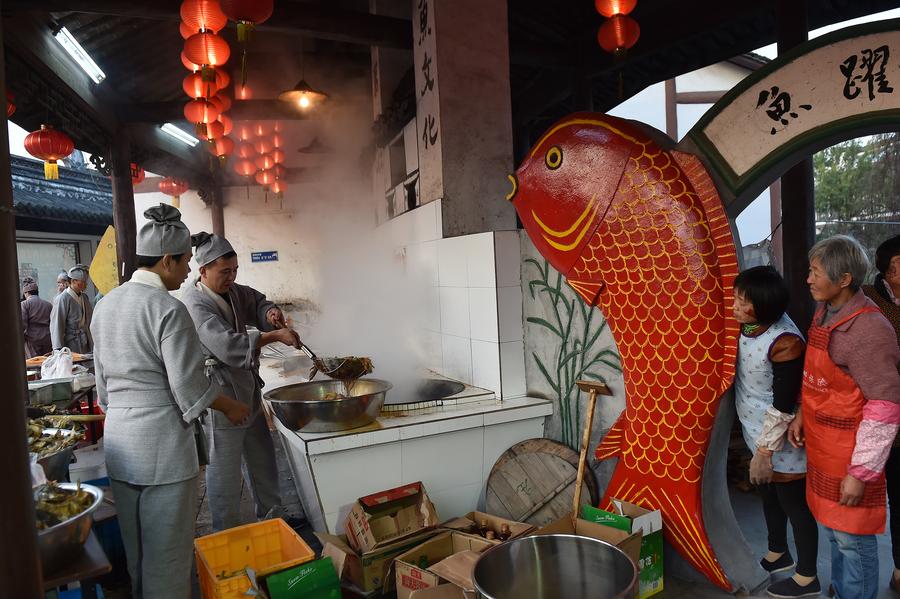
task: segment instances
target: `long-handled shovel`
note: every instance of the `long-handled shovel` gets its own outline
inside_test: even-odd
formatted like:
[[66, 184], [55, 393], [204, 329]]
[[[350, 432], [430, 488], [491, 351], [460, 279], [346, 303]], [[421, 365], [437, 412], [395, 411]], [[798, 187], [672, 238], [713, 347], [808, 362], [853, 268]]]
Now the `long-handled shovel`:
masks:
[[580, 511], [580, 503], [586, 460], [597, 396], [602, 395], [611, 396], [612, 392], [606, 384], [594, 381], [584, 380], [579, 380], [575, 382], [581, 391], [587, 391], [589, 395], [588, 409], [585, 417], [576, 482], [572, 515], [572, 523], [574, 530]]

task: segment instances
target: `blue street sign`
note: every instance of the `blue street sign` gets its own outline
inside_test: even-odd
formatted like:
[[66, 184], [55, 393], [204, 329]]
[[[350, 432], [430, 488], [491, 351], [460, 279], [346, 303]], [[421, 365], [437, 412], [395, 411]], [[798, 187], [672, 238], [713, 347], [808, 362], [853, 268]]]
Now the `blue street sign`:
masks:
[[255, 263], [260, 262], [271, 262], [278, 261], [278, 251], [264, 251], [260, 252], [251, 252], [251, 262]]

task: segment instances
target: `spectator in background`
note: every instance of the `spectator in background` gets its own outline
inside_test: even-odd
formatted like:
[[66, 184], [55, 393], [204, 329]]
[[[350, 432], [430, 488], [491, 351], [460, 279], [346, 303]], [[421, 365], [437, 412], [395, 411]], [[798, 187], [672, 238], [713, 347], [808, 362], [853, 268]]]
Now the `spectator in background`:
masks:
[[69, 286], [70, 280], [68, 275], [66, 271], [59, 272], [57, 279], [57, 295], [63, 293]]
[[53, 305], [49, 302], [39, 297], [38, 287], [34, 279], [28, 277], [24, 279], [22, 291], [25, 299], [21, 303], [21, 312], [23, 327], [26, 359], [51, 352], [52, 347], [50, 332], [50, 318]]
[[88, 267], [80, 263], [68, 270], [69, 285], [64, 292], [60, 293], [54, 300], [50, 326], [53, 349], [68, 347], [72, 352], [82, 354], [91, 353], [93, 348], [93, 342], [90, 329], [93, 307], [90, 299], [85, 292], [88, 282]]
[[787, 438], [796, 446], [806, 445], [807, 452], [807, 499], [813, 515], [823, 527], [831, 547], [832, 585], [838, 599], [875, 599], [878, 592], [878, 549], [875, 535], [884, 531], [886, 516], [885, 478], [884, 467], [900, 421], [900, 379], [897, 368], [900, 357], [895, 332], [878, 308], [860, 289], [870, 265], [865, 250], [851, 237], [839, 235], [819, 241], [810, 251], [808, 282], [813, 299], [819, 302], [808, 334], [800, 412], [791, 424]]
[[[863, 291], [869, 299], [873, 301], [893, 326], [900, 345], [900, 234], [883, 242], [876, 250], [876, 266], [878, 273], [873, 284], [863, 286]], [[895, 438], [885, 469], [888, 500], [890, 508], [890, 531], [893, 555], [894, 569], [889, 587], [900, 594], [900, 442]]]

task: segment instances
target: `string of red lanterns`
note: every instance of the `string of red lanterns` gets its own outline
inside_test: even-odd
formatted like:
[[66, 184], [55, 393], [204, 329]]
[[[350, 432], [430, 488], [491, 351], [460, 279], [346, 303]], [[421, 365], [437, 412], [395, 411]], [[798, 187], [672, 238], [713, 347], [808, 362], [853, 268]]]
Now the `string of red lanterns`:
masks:
[[625, 52], [636, 44], [640, 36], [640, 28], [637, 22], [629, 16], [636, 6], [638, 0], [595, 0], [596, 11], [608, 19], [600, 27], [597, 34], [598, 43], [605, 51], [618, 56]]

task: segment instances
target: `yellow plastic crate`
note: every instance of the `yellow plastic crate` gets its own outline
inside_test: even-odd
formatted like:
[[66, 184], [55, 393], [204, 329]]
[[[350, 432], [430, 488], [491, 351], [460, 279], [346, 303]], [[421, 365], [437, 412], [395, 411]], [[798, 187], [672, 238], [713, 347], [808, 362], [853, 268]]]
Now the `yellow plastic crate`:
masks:
[[260, 577], [313, 560], [316, 554], [283, 519], [273, 519], [237, 527], [195, 539], [194, 543], [198, 575], [203, 599], [241, 599], [250, 587], [250, 582], [243, 570], [249, 565]]

